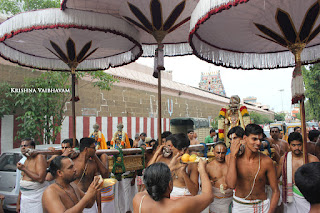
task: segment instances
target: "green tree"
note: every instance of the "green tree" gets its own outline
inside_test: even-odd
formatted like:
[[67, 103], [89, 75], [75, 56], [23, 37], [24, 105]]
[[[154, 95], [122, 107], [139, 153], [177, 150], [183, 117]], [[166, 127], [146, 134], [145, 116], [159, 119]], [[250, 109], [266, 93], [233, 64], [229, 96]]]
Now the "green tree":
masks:
[[33, 10], [49, 8], [59, 8], [60, 6], [60, 0], [0, 0], [0, 9], [1, 13], [11, 16], [21, 12]]
[[264, 124], [274, 122], [265, 115], [262, 115], [256, 112], [250, 112], [250, 117], [252, 121], [252, 123], [257, 124]]
[[[17, 118], [20, 121], [17, 139], [31, 137], [40, 142], [48, 143], [51, 141], [55, 141], [57, 135], [61, 130], [61, 125], [64, 119], [64, 111], [63, 111], [65, 104], [71, 97], [71, 77], [70, 73], [64, 72], [44, 72], [37, 78], [29, 78], [25, 79], [25, 84], [20, 87], [23, 88], [35, 89], [34, 93], [23, 92], [19, 93], [12, 93], [10, 89], [11, 87], [9, 84], [5, 83], [0, 84], [0, 91], [3, 97], [0, 100], [0, 104], [5, 107], [0, 107], [0, 117], [6, 114], [16, 113], [15, 111], [21, 112]], [[92, 78], [93, 85], [103, 90], [110, 90], [110, 86], [116, 81], [112, 76], [102, 71], [97, 71], [95, 72], [78, 72], [77, 75], [78, 78], [88, 75]], [[69, 90], [69, 92], [49, 93], [39, 91], [46, 88], [59, 88]]]
[[218, 129], [218, 123], [219, 117], [217, 117], [219, 116], [215, 117], [213, 121], [211, 123], [211, 127], [216, 130]]
[[305, 87], [305, 95], [307, 99], [306, 105], [305, 110], [306, 108], [306, 116], [308, 120], [314, 119], [316, 120], [320, 120], [320, 64], [316, 64], [308, 66], [308, 68], [304, 67], [302, 67], [303, 79], [304, 79]]
[[275, 113], [274, 118], [275, 120], [280, 121], [285, 121], [285, 113]]

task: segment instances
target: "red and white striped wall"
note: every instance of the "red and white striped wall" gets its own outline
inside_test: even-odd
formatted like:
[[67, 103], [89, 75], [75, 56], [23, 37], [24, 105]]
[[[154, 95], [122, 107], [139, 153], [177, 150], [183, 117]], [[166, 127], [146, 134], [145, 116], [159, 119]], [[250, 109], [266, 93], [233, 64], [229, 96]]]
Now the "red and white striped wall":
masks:
[[[96, 123], [98, 123], [102, 132], [107, 140], [111, 140], [113, 133], [117, 131], [117, 127], [118, 123], [123, 123], [124, 127], [124, 131], [127, 133], [130, 138], [134, 138], [135, 134], [145, 132], [147, 135], [147, 137], [156, 138], [158, 137], [157, 130], [158, 122], [157, 118], [135, 117], [94, 117], [76, 116], [76, 135], [78, 139], [89, 136], [89, 135], [93, 130], [92, 126]], [[17, 134], [19, 124], [16, 120], [17, 116], [13, 115], [5, 115], [0, 121], [0, 152], [4, 152], [6, 150], [18, 147], [20, 145], [18, 141], [13, 140]], [[61, 127], [61, 131], [58, 135], [55, 143], [62, 143], [60, 142], [67, 138], [72, 138], [73, 134], [72, 121], [72, 116], [66, 116], [63, 122]], [[170, 131], [170, 118], [162, 118], [162, 131]]]

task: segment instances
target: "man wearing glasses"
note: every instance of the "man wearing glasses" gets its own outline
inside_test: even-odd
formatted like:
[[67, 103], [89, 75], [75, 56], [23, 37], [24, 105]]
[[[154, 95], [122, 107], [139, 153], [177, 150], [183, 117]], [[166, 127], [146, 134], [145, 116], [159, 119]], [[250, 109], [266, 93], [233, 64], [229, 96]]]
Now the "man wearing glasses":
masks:
[[26, 158], [25, 163], [18, 162], [17, 167], [21, 172], [22, 177], [20, 181], [20, 191], [17, 204], [17, 210], [20, 210], [21, 213], [28, 212], [38, 213], [43, 212], [41, 200], [43, 192], [48, 185], [45, 181], [46, 173], [46, 163], [45, 156], [41, 154], [31, 155], [30, 152], [31, 149], [35, 149], [35, 142], [31, 139], [23, 139], [21, 142], [21, 152]]

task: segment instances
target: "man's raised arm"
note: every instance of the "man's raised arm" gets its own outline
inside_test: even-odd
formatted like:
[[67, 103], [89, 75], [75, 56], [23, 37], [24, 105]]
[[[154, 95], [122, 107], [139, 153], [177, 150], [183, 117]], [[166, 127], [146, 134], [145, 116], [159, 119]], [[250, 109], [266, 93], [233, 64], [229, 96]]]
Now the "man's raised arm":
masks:
[[240, 141], [236, 141], [232, 144], [231, 149], [231, 153], [229, 154], [230, 156], [228, 170], [227, 169], [226, 183], [228, 186], [228, 188], [235, 189], [237, 181], [237, 170], [236, 165], [237, 155], [240, 148]]

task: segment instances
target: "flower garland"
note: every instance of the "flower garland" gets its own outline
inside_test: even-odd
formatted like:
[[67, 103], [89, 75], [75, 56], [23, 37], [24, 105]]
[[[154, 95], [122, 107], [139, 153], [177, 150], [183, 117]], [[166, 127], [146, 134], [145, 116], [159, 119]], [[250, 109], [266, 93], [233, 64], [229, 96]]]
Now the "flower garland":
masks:
[[224, 132], [225, 118], [227, 109], [225, 108], [221, 108], [220, 112], [219, 113], [218, 128], [218, 140], [220, 141], [224, 141]]
[[240, 108], [240, 112], [242, 116], [249, 116], [249, 114], [246, 106], [241, 106]]

